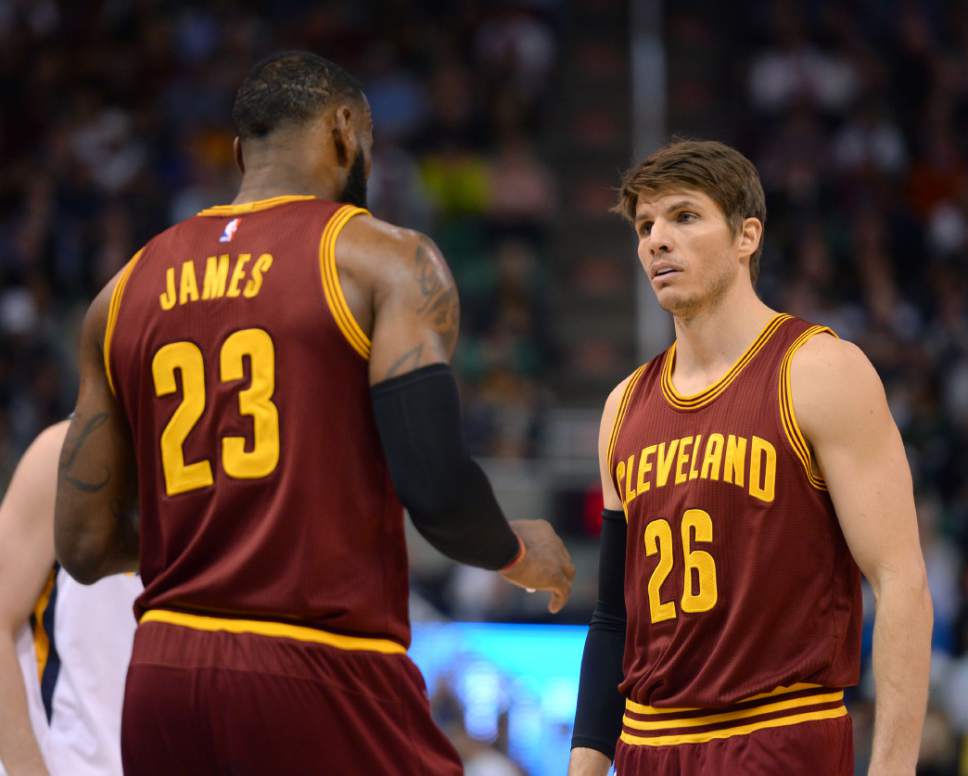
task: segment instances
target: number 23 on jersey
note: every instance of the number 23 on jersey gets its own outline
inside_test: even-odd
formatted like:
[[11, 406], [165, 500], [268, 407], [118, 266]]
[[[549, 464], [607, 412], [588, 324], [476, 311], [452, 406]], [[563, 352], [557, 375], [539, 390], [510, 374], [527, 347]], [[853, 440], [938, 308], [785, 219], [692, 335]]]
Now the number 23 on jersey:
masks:
[[[219, 379], [224, 383], [242, 380], [245, 376], [244, 359], [248, 357], [251, 375], [250, 385], [238, 393], [238, 413], [252, 417], [254, 444], [247, 452], [245, 436], [224, 436], [221, 440], [221, 463], [226, 475], [236, 479], [255, 479], [270, 475], [278, 464], [280, 448], [278, 410], [272, 400], [275, 388], [275, 352], [271, 336], [263, 329], [251, 328], [236, 331], [225, 340], [219, 352]], [[185, 461], [183, 443], [206, 410], [206, 393], [204, 358], [200, 348], [190, 341], [178, 341], [162, 346], [155, 354], [151, 363], [156, 397], [164, 397], [177, 391], [176, 371], [181, 373], [182, 399], [161, 434], [160, 446], [166, 494], [170, 496], [210, 486], [214, 481], [212, 463], [206, 458], [189, 463]]]

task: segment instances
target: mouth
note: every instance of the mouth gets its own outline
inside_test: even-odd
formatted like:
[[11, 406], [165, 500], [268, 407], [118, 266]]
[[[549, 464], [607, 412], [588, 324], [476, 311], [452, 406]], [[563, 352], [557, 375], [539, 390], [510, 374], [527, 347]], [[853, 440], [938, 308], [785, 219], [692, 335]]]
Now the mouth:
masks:
[[652, 268], [651, 275], [653, 279], [665, 277], [682, 271], [675, 267], [666, 265], [657, 265]]

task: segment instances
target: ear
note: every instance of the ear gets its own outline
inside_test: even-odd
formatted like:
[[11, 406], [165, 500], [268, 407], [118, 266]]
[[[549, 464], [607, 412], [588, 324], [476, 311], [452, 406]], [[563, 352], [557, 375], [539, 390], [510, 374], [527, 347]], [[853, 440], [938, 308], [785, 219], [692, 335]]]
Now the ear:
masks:
[[347, 104], [341, 104], [335, 109], [332, 122], [332, 136], [338, 162], [342, 167], [349, 167], [358, 150], [358, 143], [354, 126], [355, 117], [351, 106]]
[[241, 141], [239, 137], [235, 137], [233, 143], [234, 158], [239, 169], [244, 175], [245, 172], [245, 166]]
[[763, 223], [757, 218], [751, 217], [743, 220], [738, 237], [738, 247], [740, 255], [750, 257], [758, 248], [762, 239], [763, 233]]

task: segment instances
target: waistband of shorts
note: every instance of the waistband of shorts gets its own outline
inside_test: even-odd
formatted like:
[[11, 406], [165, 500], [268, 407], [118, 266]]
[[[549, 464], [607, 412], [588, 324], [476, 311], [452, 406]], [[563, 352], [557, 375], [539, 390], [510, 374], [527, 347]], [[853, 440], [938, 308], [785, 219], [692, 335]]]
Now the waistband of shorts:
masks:
[[772, 691], [752, 696], [729, 706], [720, 708], [662, 708], [643, 705], [627, 699], [620, 740], [627, 744], [637, 746], [670, 746], [711, 741], [749, 734], [758, 730], [795, 725], [812, 721], [830, 719], [846, 716], [848, 712], [843, 702], [843, 691], [804, 682], [787, 686], [781, 686]]
[[260, 635], [269, 637], [293, 639], [304, 642], [324, 645], [350, 651], [367, 651], [385, 654], [406, 654], [406, 648], [398, 642], [388, 639], [344, 635], [316, 628], [275, 621], [232, 618], [194, 614], [163, 609], [152, 609], [145, 612], [140, 619], [140, 624], [156, 622], [179, 626], [202, 631]]

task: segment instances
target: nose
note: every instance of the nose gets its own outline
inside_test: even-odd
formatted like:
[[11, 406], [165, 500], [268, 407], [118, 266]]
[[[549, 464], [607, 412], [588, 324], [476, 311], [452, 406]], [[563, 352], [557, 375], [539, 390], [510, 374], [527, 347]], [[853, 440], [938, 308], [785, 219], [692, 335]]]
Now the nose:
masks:
[[667, 253], [671, 251], [671, 236], [664, 223], [661, 219], [656, 219], [651, 228], [648, 237], [648, 252], [654, 257], [661, 253]]

